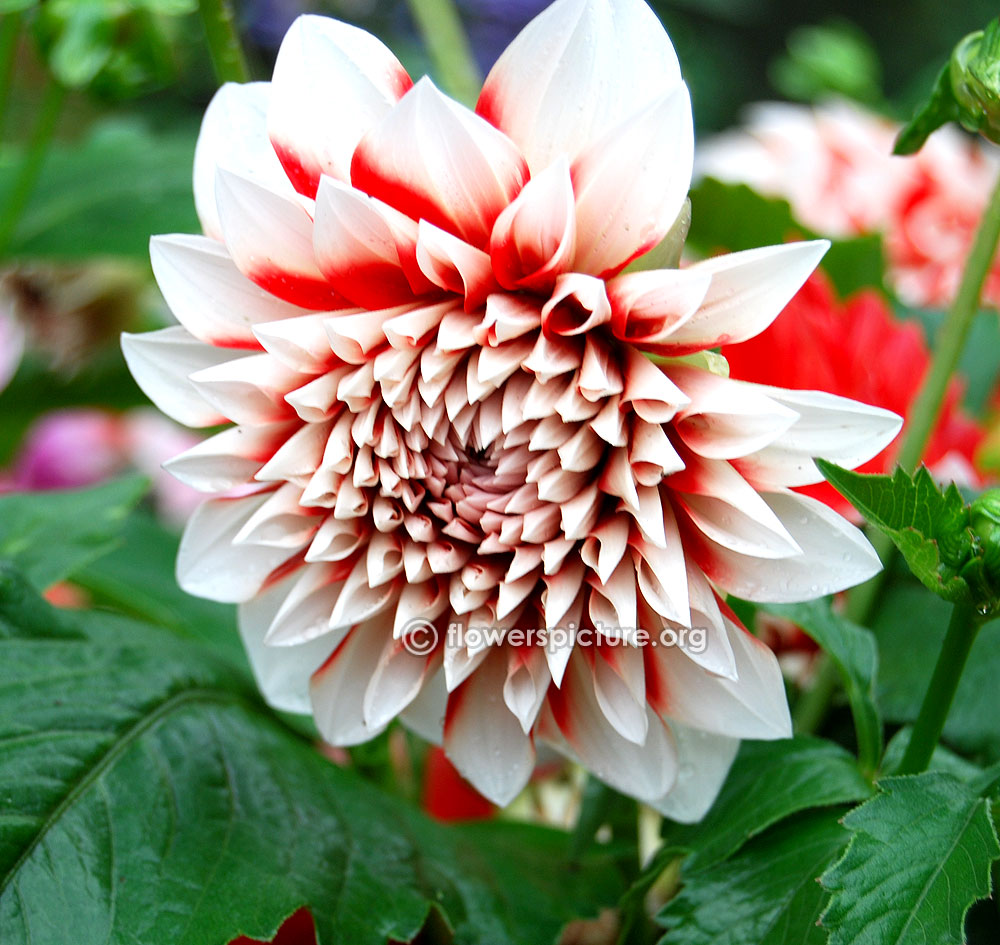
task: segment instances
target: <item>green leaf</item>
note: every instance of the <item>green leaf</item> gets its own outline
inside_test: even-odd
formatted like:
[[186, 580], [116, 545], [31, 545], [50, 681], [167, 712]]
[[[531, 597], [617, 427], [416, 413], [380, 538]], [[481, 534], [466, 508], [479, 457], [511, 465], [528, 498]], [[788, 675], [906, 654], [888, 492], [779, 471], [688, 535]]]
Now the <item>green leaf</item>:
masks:
[[[705, 178], [696, 184], [691, 193], [692, 214], [688, 243], [705, 255], [715, 254], [721, 250], [738, 251], [770, 244], [778, 244], [793, 239], [808, 239], [823, 237], [794, 219], [789, 203], [783, 199], [762, 196], [744, 184], [725, 183], [712, 178]], [[833, 242], [822, 263], [823, 270], [830, 276], [839, 295], [845, 296], [865, 286], [882, 287], [884, 264], [881, 239], [876, 235]]]
[[787, 53], [774, 62], [769, 72], [776, 89], [785, 97], [811, 102], [835, 96], [848, 98], [871, 105], [882, 99], [879, 55], [871, 39], [850, 21], [834, 20], [822, 24], [797, 27], [786, 37]]
[[[141, 123], [119, 119], [98, 123], [83, 142], [54, 147], [48, 155], [33, 196], [13, 235], [10, 255], [78, 260], [99, 255], [129, 256], [147, 262], [149, 233], [196, 232], [200, 229], [193, 206], [191, 175], [195, 138], [195, 129], [154, 133]], [[0, 164], [0, 193], [10, 188], [20, 156], [11, 150]]]
[[943, 772], [927, 772], [914, 776], [888, 778], [881, 782], [879, 795], [849, 813], [842, 823], [853, 835], [844, 856], [822, 876], [822, 885], [834, 895], [822, 918], [823, 927], [831, 930], [830, 945], [923, 945], [964, 941], [964, 916], [973, 902], [990, 894], [990, 865], [1000, 854], [988, 804], [967, 785]]
[[132, 477], [81, 490], [10, 494], [0, 497], [0, 556], [14, 560], [40, 590], [69, 576], [81, 567], [112, 550], [117, 543], [127, 515], [148, 489], [148, 481], [142, 477]]
[[114, 549], [74, 573], [73, 582], [87, 591], [98, 606], [112, 608], [130, 616], [166, 627], [187, 638], [196, 640], [214, 650], [234, 664], [248, 668], [236, 621], [235, 607], [195, 597], [181, 590], [173, 576], [180, 538], [168, 530], [149, 513], [141, 510], [130, 515], [122, 525], [120, 541]]
[[882, 728], [876, 701], [875, 689], [878, 666], [878, 648], [874, 635], [868, 629], [855, 624], [831, 611], [829, 600], [783, 605], [762, 604], [761, 609], [786, 618], [799, 625], [830, 657], [841, 676], [853, 715], [862, 769], [873, 772], [882, 754]]
[[383, 945], [387, 938], [409, 941], [434, 905], [455, 930], [456, 941], [486, 945], [531, 945], [555, 939], [566, 920], [617, 901], [622, 879], [600, 850], [568, 872], [568, 836], [555, 830], [502, 823], [457, 829], [441, 826], [328, 760], [277, 720], [238, 673], [208, 652], [169, 633], [107, 613], [59, 612], [48, 606], [6, 565], [0, 569], [0, 922], [4, 945], [76, 945], [169, 942], [173, 945], [220, 945], [241, 933], [268, 940], [285, 917], [302, 905], [314, 913], [320, 944]]
[[816, 925], [826, 894], [815, 880], [840, 853], [848, 837], [838, 820], [841, 809], [829, 811], [809, 811], [788, 819], [748, 843], [736, 857], [700, 871], [684, 872], [684, 887], [656, 918], [669, 929], [661, 945], [826, 945], [826, 933]]
[[670, 826], [664, 831], [667, 845], [692, 850], [686, 868], [699, 869], [716, 863], [730, 856], [747, 841], [779, 821], [805, 809], [859, 801], [870, 796], [873, 790], [859, 772], [854, 759], [846, 750], [832, 742], [812, 737], [799, 736], [789, 739], [765, 742], [745, 741], [716, 802], [703, 820], [696, 825]]
[[973, 601], [974, 593], [969, 584], [959, 573], [973, 558], [975, 546], [969, 526], [969, 513], [961, 494], [952, 482], [943, 492], [923, 465], [912, 477], [900, 467], [892, 476], [855, 473], [818, 458], [817, 465], [830, 483], [861, 512], [865, 519], [885, 533], [901, 552], [912, 572], [924, 585], [941, 597], [953, 603]]

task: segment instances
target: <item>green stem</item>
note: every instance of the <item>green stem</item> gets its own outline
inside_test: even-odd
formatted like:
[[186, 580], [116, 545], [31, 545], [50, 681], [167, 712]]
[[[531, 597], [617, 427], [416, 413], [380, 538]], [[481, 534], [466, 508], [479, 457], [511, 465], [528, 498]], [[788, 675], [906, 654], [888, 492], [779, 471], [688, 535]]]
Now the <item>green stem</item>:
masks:
[[421, 35], [437, 76], [444, 91], [456, 99], [470, 106], [476, 101], [482, 82], [481, 74], [473, 56], [470, 44], [452, 0], [407, 0], [410, 11]]
[[231, 82], [243, 83], [250, 81], [250, 73], [237, 30], [233, 10], [229, 0], [199, 0], [199, 8], [216, 77], [220, 83]]
[[22, 17], [21, 13], [17, 12], [4, 15], [0, 18], [0, 136], [6, 123], [15, 68], [18, 43], [20, 37]]
[[66, 88], [54, 79], [50, 79], [26, 151], [16, 172], [0, 221], [0, 258], [6, 255], [11, 239], [32, 194], [43, 166], [45, 158], [50, 146], [66, 94]]
[[924, 698], [905, 753], [897, 774], [916, 774], [926, 769], [942, 732], [972, 646], [983, 620], [971, 604], [955, 604], [948, 630]]
[[811, 734], [818, 730], [828, 713], [830, 704], [841, 682], [841, 676], [834, 663], [824, 652], [817, 657], [813, 680], [811, 686], [803, 691], [796, 702], [792, 713], [794, 729], [799, 734]]

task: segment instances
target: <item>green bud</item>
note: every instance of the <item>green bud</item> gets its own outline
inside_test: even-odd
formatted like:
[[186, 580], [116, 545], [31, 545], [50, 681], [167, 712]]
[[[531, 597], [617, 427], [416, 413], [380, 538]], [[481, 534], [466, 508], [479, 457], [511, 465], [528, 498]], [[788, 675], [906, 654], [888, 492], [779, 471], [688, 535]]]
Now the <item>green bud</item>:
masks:
[[979, 496], [970, 506], [970, 526], [980, 545], [980, 552], [986, 577], [995, 595], [1000, 593], [1000, 489], [991, 489]]
[[985, 30], [969, 34], [956, 46], [949, 64], [949, 75], [952, 92], [959, 107], [959, 121], [970, 130], [979, 132], [995, 143], [1000, 143], [1000, 18], [991, 22]]

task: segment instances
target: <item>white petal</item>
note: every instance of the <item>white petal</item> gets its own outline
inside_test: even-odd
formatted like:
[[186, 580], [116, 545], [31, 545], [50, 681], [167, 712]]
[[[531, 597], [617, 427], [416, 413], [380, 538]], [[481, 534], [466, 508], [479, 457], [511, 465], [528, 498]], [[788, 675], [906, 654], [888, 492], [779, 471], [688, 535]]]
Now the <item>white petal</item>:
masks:
[[233, 544], [236, 535], [248, 520], [270, 497], [270, 493], [239, 498], [207, 500], [198, 507], [186, 525], [181, 541], [176, 564], [177, 581], [184, 590], [194, 595], [226, 603], [245, 601], [256, 595], [271, 572], [293, 556], [298, 549], [267, 546], [238, 546]]
[[243, 274], [270, 293], [288, 302], [308, 309], [323, 310], [342, 308], [344, 304], [317, 266], [312, 243], [313, 221], [300, 200], [278, 194], [251, 180], [221, 169], [216, 176], [216, 194], [220, 220], [227, 248], [235, 264]]
[[214, 426], [227, 421], [215, 405], [211, 405], [188, 378], [192, 373], [233, 359], [235, 352], [228, 349], [219, 349], [197, 340], [185, 329], [178, 325], [142, 334], [123, 333], [121, 340], [123, 354], [128, 367], [140, 388], [159, 409], [173, 419], [188, 426], [197, 427]]
[[678, 779], [664, 798], [652, 804], [658, 811], [673, 820], [682, 823], [695, 823], [701, 820], [712, 806], [727, 777], [740, 745], [740, 740], [695, 729], [671, 719], [669, 724], [679, 755]]
[[191, 382], [204, 399], [215, 406], [225, 418], [237, 423], [266, 424], [290, 418], [292, 410], [284, 400], [284, 395], [299, 386], [306, 378], [265, 353], [229, 360], [200, 370], [191, 375]]
[[480, 793], [499, 806], [504, 806], [512, 801], [526, 785], [534, 768], [535, 754], [531, 737], [523, 731], [518, 720], [505, 704], [503, 694], [506, 672], [505, 660], [502, 652], [495, 650], [461, 687], [450, 694], [444, 728], [444, 745], [447, 756], [458, 770]]
[[430, 743], [440, 745], [443, 740], [443, 729], [447, 703], [447, 690], [445, 686], [443, 670], [439, 669], [430, 679], [426, 680], [417, 696], [401, 714], [400, 719], [408, 728]]
[[362, 743], [378, 735], [384, 726], [369, 726], [364, 717], [364, 694], [381, 657], [388, 637], [388, 630], [377, 622], [368, 621], [352, 629], [324, 665], [313, 674], [310, 683], [310, 692], [314, 719], [323, 738], [331, 744], [343, 746]]
[[881, 562], [863, 534], [822, 502], [803, 495], [776, 492], [761, 495], [802, 549], [803, 554], [781, 559], [765, 559], [741, 555], [692, 532], [692, 552], [710, 580], [722, 589], [745, 599], [762, 602], [791, 602], [812, 599], [839, 591], [863, 582], [881, 570]]
[[572, 160], [610, 127], [674, 87], [680, 80], [680, 69], [672, 45], [654, 13], [640, 0], [558, 0], [536, 17], [504, 52], [487, 77], [476, 111], [513, 138], [527, 158], [533, 174], [539, 173], [563, 152]]
[[216, 346], [260, 349], [252, 328], [256, 324], [302, 315], [302, 310], [279, 299], [262, 289], [241, 273], [221, 243], [200, 236], [173, 235], [153, 237], [150, 243], [150, 260], [160, 290], [175, 317], [197, 339]]
[[389, 204], [414, 219], [424, 218], [479, 248], [486, 248], [495, 221], [528, 179], [527, 167], [513, 142], [484, 120], [446, 97], [425, 77], [362, 139], [352, 160], [351, 181], [356, 187]]
[[606, 135], [580, 155], [572, 167], [576, 204], [576, 249], [574, 270], [604, 277], [618, 271], [630, 261], [658, 244], [672, 227], [682, 207], [690, 185], [693, 156], [693, 124], [690, 99], [685, 85], [680, 84], [668, 94], [607, 131]]
[[296, 423], [278, 423], [273, 425], [233, 427], [205, 440], [188, 450], [166, 461], [162, 466], [180, 481], [204, 492], [223, 492], [250, 482], [268, 459], [295, 430]]
[[226, 83], [215, 94], [204, 115], [195, 151], [193, 180], [195, 205], [204, 233], [215, 240], [222, 240], [222, 231], [216, 206], [215, 179], [217, 168], [222, 167], [258, 181], [273, 190], [290, 194], [292, 190], [267, 136], [266, 117], [271, 91], [270, 83], [256, 82], [247, 84]]
[[334, 632], [329, 628], [329, 617], [342, 586], [336, 568], [323, 564], [315, 564], [300, 569], [292, 579], [291, 586], [286, 588], [286, 596], [269, 625], [264, 641], [265, 645], [273, 649], [296, 647], [308, 644], [320, 637], [325, 637], [326, 653], [330, 654], [346, 634], [346, 627]]
[[321, 638], [299, 646], [280, 648], [264, 645], [264, 638], [287, 594], [298, 578], [297, 574], [278, 582], [240, 606], [238, 611], [240, 632], [258, 685], [267, 702], [278, 710], [303, 714], [310, 714], [309, 682], [311, 675], [328, 657], [332, 649], [331, 637]]
[[388, 640], [364, 693], [363, 712], [365, 723], [371, 728], [381, 728], [402, 712], [416, 698], [431, 667], [431, 661], [425, 656], [414, 655], [400, 640]]
[[847, 468], [855, 468], [879, 453], [897, 435], [902, 423], [901, 417], [887, 410], [819, 391], [794, 391], [747, 384], [761, 391], [770, 399], [783, 404], [797, 413], [798, 417], [789, 429], [764, 448], [736, 461], [734, 465], [760, 489], [807, 485], [822, 481], [822, 476], [812, 459], [822, 457]]
[[757, 248], [711, 258], [690, 266], [691, 271], [711, 274], [712, 280], [704, 301], [698, 311], [666, 339], [662, 349], [680, 354], [744, 341], [760, 333], [771, 324], [812, 272], [830, 245], [825, 239]]
[[675, 719], [699, 729], [735, 738], [774, 739], [791, 736], [791, 724], [781, 671], [772, 651], [746, 631], [727, 620], [726, 626], [738, 676], [735, 680], [709, 673], [675, 647], [653, 649], [651, 670], [659, 679], [652, 692], [662, 694], [662, 698], [654, 698], [654, 707], [664, 718]]
[[349, 182], [351, 157], [360, 139], [411, 86], [411, 80], [392, 52], [374, 36], [350, 24], [319, 16], [299, 16], [287, 32], [278, 53], [272, 79], [272, 100], [268, 115], [268, 132], [290, 179], [301, 193], [314, 196], [321, 173]]

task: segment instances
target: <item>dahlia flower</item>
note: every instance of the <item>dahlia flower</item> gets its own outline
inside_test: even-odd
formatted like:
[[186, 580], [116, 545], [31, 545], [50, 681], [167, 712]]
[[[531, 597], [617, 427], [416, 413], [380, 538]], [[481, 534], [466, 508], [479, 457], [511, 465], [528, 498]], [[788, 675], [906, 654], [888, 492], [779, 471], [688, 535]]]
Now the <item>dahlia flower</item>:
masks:
[[[812, 275], [768, 329], [743, 344], [721, 347], [733, 378], [795, 389], [818, 389], [877, 405], [907, 418], [930, 364], [930, 355], [921, 326], [916, 322], [897, 320], [884, 298], [874, 290], [863, 290], [841, 303], [821, 270]], [[956, 376], [951, 382], [923, 459], [937, 478], [979, 489], [982, 483], [974, 461], [986, 431], [961, 408], [963, 381]], [[800, 490], [819, 498], [843, 514], [856, 514], [840, 494], [825, 482]], [[870, 473], [889, 473], [894, 468], [897, 449], [893, 443], [858, 469]]]
[[175, 476], [211, 494], [187, 525], [178, 558], [179, 583], [193, 594], [238, 603], [242, 633], [263, 693], [276, 707], [312, 713], [323, 737], [340, 746], [370, 739], [397, 717], [443, 745], [449, 759], [487, 798], [504, 805], [522, 789], [534, 767], [536, 740], [547, 742], [613, 786], [682, 820], [701, 817], [720, 786], [741, 738], [783, 738], [791, 731], [782, 681], [773, 654], [741, 627], [722, 595], [774, 602], [814, 597], [867, 579], [880, 564], [861, 534], [822, 503], [789, 490], [820, 478], [811, 457], [818, 453], [852, 467], [879, 451], [899, 428], [895, 415], [838, 397], [741, 383], [709, 370], [719, 359], [698, 352], [752, 337], [770, 323], [814, 268], [826, 243], [779, 245], [710, 259], [683, 269], [624, 271], [665, 238], [684, 206], [694, 158], [690, 102], [672, 46], [654, 14], [639, 0], [559, 0], [530, 23], [493, 66], [474, 112], [445, 97], [426, 77], [414, 83], [380, 40], [344, 23], [307, 15], [294, 23], [280, 48], [272, 83], [224, 86], [208, 108], [195, 155], [194, 196], [206, 235], [159, 237], [152, 242], [153, 271], [180, 325], [123, 340], [126, 357], [142, 388], [167, 414], [192, 426], [232, 425], [167, 464]]
[[[937, 130], [917, 154], [906, 157], [892, 156], [898, 125], [845, 102], [832, 102], [815, 108], [785, 103], [760, 104], [750, 109], [745, 128], [720, 134], [699, 148], [696, 173], [725, 181], [746, 183], [762, 194], [788, 199], [796, 220], [820, 233], [841, 238], [881, 232], [885, 241], [889, 283], [906, 303], [923, 307], [945, 307], [953, 298], [977, 227], [1000, 167], [1000, 158], [983, 143], [950, 126]], [[984, 298], [994, 304], [1000, 303], [1000, 263], [996, 263], [984, 286]]]

